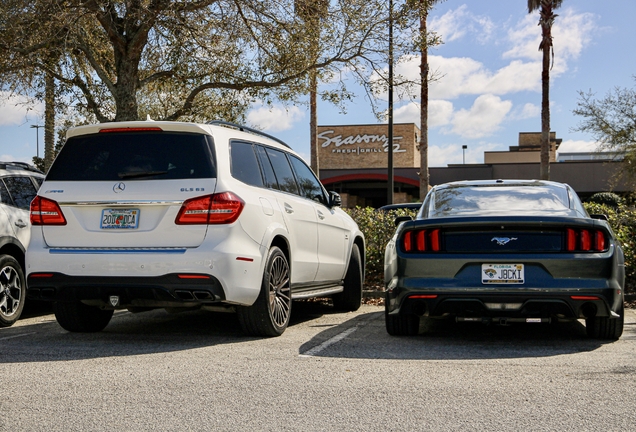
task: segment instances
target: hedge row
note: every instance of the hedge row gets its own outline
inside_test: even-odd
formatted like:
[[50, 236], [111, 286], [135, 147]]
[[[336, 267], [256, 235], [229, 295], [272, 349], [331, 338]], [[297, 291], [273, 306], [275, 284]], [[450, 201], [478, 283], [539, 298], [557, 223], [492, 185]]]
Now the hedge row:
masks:
[[385, 248], [395, 231], [394, 219], [398, 216], [408, 215], [414, 217], [418, 211], [402, 210], [396, 210], [385, 212], [369, 207], [357, 207], [355, 208], [346, 210], [350, 215], [354, 219], [365, 236], [366, 246], [366, 281], [368, 285], [375, 285], [380, 284], [384, 277], [384, 256]]
[[609, 222], [623, 249], [625, 256], [626, 292], [636, 292], [636, 209], [622, 205], [615, 207], [594, 203], [583, 203], [589, 214], [605, 214], [608, 218]]
[[[384, 254], [386, 245], [393, 235], [395, 231], [394, 219], [398, 216], [408, 215], [415, 217], [416, 211], [401, 210], [384, 212], [368, 207], [357, 207], [346, 210], [356, 222], [365, 236], [366, 242], [366, 277], [367, 285], [374, 286], [381, 286], [383, 278]], [[611, 226], [622, 245], [625, 254], [626, 276], [626, 292], [636, 292], [636, 210], [622, 205], [616, 208], [607, 205], [594, 203], [584, 203], [585, 207], [590, 214], [603, 214], [607, 215]]]

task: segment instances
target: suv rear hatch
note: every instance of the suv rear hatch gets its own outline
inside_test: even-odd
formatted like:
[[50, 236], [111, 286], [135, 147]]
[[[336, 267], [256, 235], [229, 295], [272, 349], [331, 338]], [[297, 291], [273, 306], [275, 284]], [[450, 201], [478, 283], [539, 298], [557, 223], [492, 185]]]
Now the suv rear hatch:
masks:
[[70, 137], [52, 166], [40, 191], [44, 207], [58, 204], [66, 223], [62, 225], [42, 223], [44, 239], [49, 247], [64, 248], [147, 248], [196, 247], [205, 239], [207, 224], [177, 225], [175, 221], [184, 201], [190, 198], [213, 194], [216, 186], [216, 172], [212, 137], [200, 131], [166, 131], [157, 126], [102, 129], [98, 132]]

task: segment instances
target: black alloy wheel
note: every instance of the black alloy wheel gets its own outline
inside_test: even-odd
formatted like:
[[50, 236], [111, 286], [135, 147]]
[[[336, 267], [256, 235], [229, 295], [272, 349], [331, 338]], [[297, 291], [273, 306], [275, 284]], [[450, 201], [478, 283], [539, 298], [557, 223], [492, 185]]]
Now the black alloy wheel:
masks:
[[261, 290], [257, 299], [252, 306], [245, 306], [237, 308], [239, 321], [244, 332], [249, 335], [258, 336], [280, 336], [286, 329], [290, 320], [292, 303], [290, 281], [290, 268], [286, 257], [280, 248], [273, 246], [269, 252], [261, 286]]

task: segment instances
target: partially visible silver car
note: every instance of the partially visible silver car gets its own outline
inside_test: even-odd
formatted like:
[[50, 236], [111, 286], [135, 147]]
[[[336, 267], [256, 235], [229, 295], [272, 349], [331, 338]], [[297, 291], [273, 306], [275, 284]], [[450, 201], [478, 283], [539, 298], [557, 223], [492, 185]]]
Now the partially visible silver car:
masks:
[[30, 237], [30, 225], [29, 208], [31, 200], [35, 197], [44, 177], [43, 173], [30, 165], [18, 162], [0, 162], [0, 327], [12, 326], [18, 319], [22, 312], [26, 295], [26, 286], [24, 273], [25, 253]]

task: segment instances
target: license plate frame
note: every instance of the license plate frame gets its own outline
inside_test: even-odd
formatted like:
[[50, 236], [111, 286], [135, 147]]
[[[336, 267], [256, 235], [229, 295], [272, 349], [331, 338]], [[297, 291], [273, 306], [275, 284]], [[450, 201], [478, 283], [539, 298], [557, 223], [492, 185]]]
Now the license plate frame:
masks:
[[139, 225], [140, 210], [135, 208], [115, 209], [117, 208], [108, 208], [102, 210], [100, 224], [100, 229], [105, 230], [120, 230], [137, 229]]
[[495, 284], [516, 285], [520, 285], [525, 283], [525, 268], [524, 264], [498, 264], [484, 263], [481, 267], [481, 272], [482, 284], [487, 285]]

